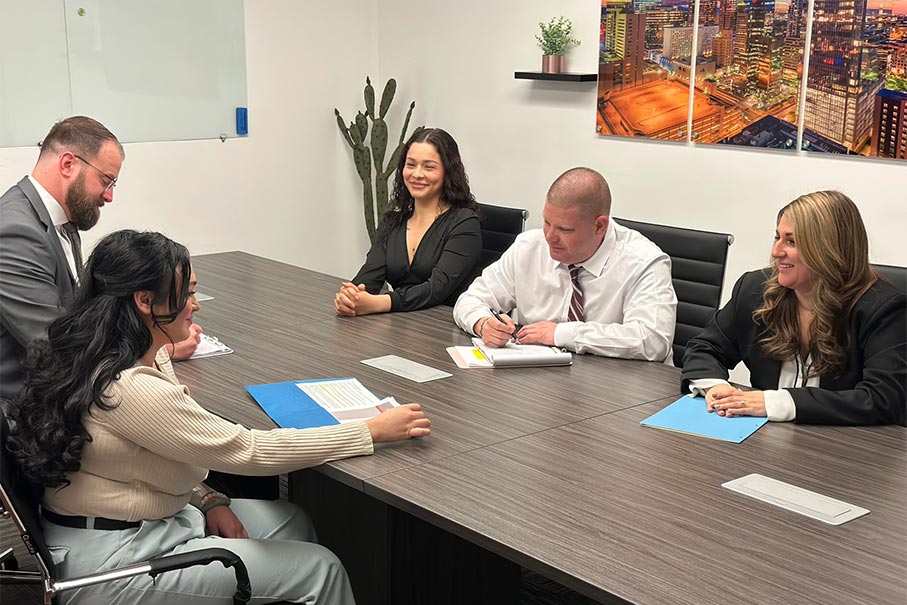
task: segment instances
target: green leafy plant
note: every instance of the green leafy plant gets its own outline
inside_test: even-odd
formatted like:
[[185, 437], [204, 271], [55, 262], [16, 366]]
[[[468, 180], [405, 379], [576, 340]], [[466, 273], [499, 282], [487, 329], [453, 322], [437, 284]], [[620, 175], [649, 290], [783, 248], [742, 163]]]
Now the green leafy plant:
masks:
[[[388, 80], [383, 91], [377, 113], [375, 111], [375, 91], [368, 77], [364, 91], [365, 111], [358, 111], [354, 121], [347, 126], [338, 109], [334, 109], [336, 120], [343, 137], [352, 150], [355, 167], [362, 184], [365, 221], [370, 240], [374, 243], [376, 232], [376, 214], [379, 219], [386, 213], [388, 205], [388, 179], [395, 172], [405, 140], [415, 102], [411, 102], [396, 147], [385, 165], [388, 137], [388, 128], [385, 118], [395, 95], [397, 84], [393, 78]], [[372, 181], [372, 164], [374, 164], [374, 195]], [[421, 130], [425, 126], [418, 126], [415, 131]], [[371, 122], [371, 132], [369, 137], [369, 122]]]
[[571, 37], [573, 25], [572, 21], [562, 16], [551, 18], [547, 24], [539, 22], [540, 33], [535, 36], [544, 55], [564, 55], [567, 49], [571, 45], [581, 45], [580, 41]]

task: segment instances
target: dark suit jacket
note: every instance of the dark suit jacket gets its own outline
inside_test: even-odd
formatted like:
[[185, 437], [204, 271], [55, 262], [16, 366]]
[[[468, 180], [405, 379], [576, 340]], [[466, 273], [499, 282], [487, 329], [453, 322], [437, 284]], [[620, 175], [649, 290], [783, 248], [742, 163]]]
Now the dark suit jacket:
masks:
[[60, 314], [62, 305], [72, 296], [74, 282], [56, 231], [37, 191], [26, 176], [0, 198], [0, 399], [8, 400], [14, 397], [22, 387], [22, 364], [28, 345], [33, 341], [45, 335], [48, 325]]
[[[788, 388], [796, 407], [796, 423], [850, 425], [891, 424], [907, 425], [907, 296], [887, 282], [879, 281], [870, 288], [855, 305], [850, 318], [851, 345], [846, 366], [838, 376], [821, 376], [819, 387]], [[777, 389], [782, 362], [763, 357], [759, 343], [766, 327], [753, 321], [752, 314], [762, 303], [764, 282], [768, 273], [764, 270], [744, 274], [735, 285], [731, 299], [713, 318], [701, 334], [687, 343], [683, 364], [682, 391], [687, 392], [690, 379], [728, 378], [728, 370], [742, 360], [750, 370], [752, 386], [763, 391]]]

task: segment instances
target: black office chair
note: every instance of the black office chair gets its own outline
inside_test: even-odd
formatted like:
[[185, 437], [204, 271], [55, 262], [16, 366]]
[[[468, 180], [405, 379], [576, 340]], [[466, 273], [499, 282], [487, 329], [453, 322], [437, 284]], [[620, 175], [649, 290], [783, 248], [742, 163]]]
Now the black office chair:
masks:
[[872, 267], [880, 276], [889, 282], [901, 291], [907, 293], [907, 267], [888, 265], [873, 264]]
[[478, 269], [480, 271], [492, 263], [497, 261], [523, 230], [529, 212], [524, 209], [519, 209], [483, 204], [478, 204], [481, 217], [481, 231], [483, 243], [483, 247]]
[[7, 449], [8, 425], [4, 414], [0, 412], [0, 516], [7, 517], [13, 521], [28, 552], [34, 556], [38, 568], [37, 572], [20, 570], [11, 548], [0, 554], [0, 585], [27, 584], [39, 586], [42, 591], [44, 605], [50, 605], [55, 593], [147, 574], [153, 577], [165, 572], [219, 561], [226, 567], [233, 567], [237, 581], [237, 588], [233, 598], [234, 605], [246, 604], [251, 597], [251, 585], [246, 567], [240, 558], [229, 550], [218, 548], [211, 548], [157, 558], [112, 570], [108, 570], [76, 578], [61, 580], [55, 578], [55, 568], [49, 551], [43, 539], [42, 529], [38, 518], [39, 510], [37, 497], [41, 490], [31, 483], [20, 473]]
[[729, 246], [734, 242], [732, 234], [703, 231], [615, 218], [619, 224], [637, 231], [654, 243], [672, 259], [672, 281], [678, 301], [676, 325], [673, 347], [673, 358], [675, 365], [681, 364], [687, 342], [701, 331], [719, 308]]

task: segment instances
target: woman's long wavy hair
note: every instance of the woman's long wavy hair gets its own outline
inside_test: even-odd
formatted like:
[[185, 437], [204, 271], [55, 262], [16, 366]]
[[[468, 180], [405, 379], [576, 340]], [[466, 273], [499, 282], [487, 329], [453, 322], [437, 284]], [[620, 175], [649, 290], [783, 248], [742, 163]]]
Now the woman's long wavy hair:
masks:
[[413, 143], [429, 143], [437, 150], [444, 168], [444, 180], [440, 199], [451, 208], [470, 208], [478, 213], [477, 203], [470, 190], [468, 178], [462, 162], [457, 143], [447, 131], [436, 128], [423, 128], [415, 132], [406, 143], [401, 152], [396, 171], [392, 198], [387, 211], [382, 219], [378, 234], [377, 241], [384, 241], [392, 230], [405, 222], [412, 216], [414, 209], [414, 200], [406, 186], [403, 175], [408, 152]]
[[32, 344], [26, 363], [24, 389], [10, 409], [14, 424], [10, 439], [10, 449], [24, 473], [33, 481], [51, 487], [69, 485], [66, 475], [79, 470], [84, 446], [91, 438], [83, 425], [83, 416], [95, 407], [108, 411], [114, 406], [107, 401], [105, 392], [124, 370], [133, 367], [152, 345], [152, 336], [136, 306], [133, 294], [144, 291], [152, 292], [152, 303], [172, 310], [168, 315], [151, 314], [155, 326], [172, 323], [188, 303], [191, 267], [188, 249], [158, 233], [124, 230], [107, 235], [95, 248], [88, 261], [73, 303], [63, 315], [49, 325], [47, 339]]
[[[811, 376], [834, 375], [845, 366], [848, 349], [851, 345], [849, 327], [851, 311], [858, 300], [879, 279], [869, 263], [867, 234], [858, 209], [851, 199], [838, 191], [820, 191], [801, 196], [780, 210], [776, 222], [786, 217], [794, 232], [798, 255], [812, 273], [813, 307], [814, 318], [811, 324], [809, 350], [812, 356]], [[781, 360], [794, 359], [801, 349], [799, 323], [798, 302], [794, 291], [781, 285], [778, 280], [778, 262], [772, 259], [771, 275], [765, 285], [763, 305], [753, 315], [754, 320], [763, 322], [766, 327], [765, 336], [760, 340], [763, 354], [768, 358]]]

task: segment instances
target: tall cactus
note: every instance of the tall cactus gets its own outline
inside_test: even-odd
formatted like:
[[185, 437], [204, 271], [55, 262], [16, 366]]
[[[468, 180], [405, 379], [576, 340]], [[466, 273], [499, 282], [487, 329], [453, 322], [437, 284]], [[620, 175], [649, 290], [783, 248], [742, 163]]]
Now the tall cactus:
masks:
[[[358, 176], [362, 182], [365, 221], [370, 240], [374, 243], [376, 232], [376, 215], [379, 220], [387, 210], [389, 197], [388, 180], [395, 171], [406, 136], [415, 102], [411, 102], [397, 144], [386, 165], [385, 161], [388, 139], [388, 128], [385, 118], [396, 92], [396, 81], [392, 78], [388, 80], [382, 94], [377, 115], [375, 111], [375, 90], [367, 76], [364, 92], [365, 112], [357, 112], [356, 120], [347, 126], [338, 109], [334, 110], [338, 126], [344, 139], [352, 149], [354, 162]], [[369, 127], [369, 119], [372, 123], [370, 141], [366, 144]], [[372, 186], [372, 163], [374, 163], [374, 197]], [[424, 127], [420, 126], [416, 131]]]

